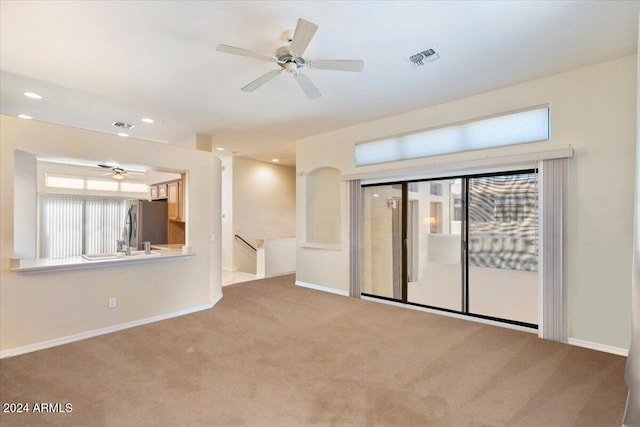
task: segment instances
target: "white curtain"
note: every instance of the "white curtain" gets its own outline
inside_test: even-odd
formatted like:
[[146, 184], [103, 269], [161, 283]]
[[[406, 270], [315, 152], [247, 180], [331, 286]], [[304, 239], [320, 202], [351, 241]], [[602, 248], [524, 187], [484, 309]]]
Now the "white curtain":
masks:
[[89, 254], [95, 254], [115, 252], [117, 249], [116, 240], [121, 238], [127, 207], [125, 201], [114, 199], [85, 199], [85, 211], [84, 238], [85, 244], [84, 249], [84, 253]]
[[92, 254], [116, 252], [116, 240], [121, 237], [127, 206], [126, 201], [118, 199], [98, 198], [89, 198], [76, 196], [43, 195], [41, 199], [40, 246], [40, 258], [57, 258]]
[[43, 258], [60, 258], [64, 257], [77, 256], [82, 254], [83, 216], [83, 201], [80, 197], [66, 196], [41, 196], [40, 256]]
[[[640, 427], [640, 129], [637, 128], [640, 126], [640, 67], [638, 69], [638, 86], [637, 88], [638, 98], [637, 97], [638, 107], [636, 111], [637, 117], [636, 124], [637, 122], [636, 169], [636, 188], [635, 211], [634, 242], [634, 263], [633, 263], [631, 299], [632, 309], [632, 339], [626, 369], [626, 373], [625, 377], [629, 390], [627, 405], [623, 422], [623, 426], [628, 427]], [[640, 54], [640, 36], [639, 41], [638, 53]], [[639, 19], [639, 36], [640, 34], [640, 17]], [[640, 60], [637, 64], [640, 66]]]
[[359, 251], [360, 245], [361, 200], [361, 184], [360, 180], [349, 181], [350, 215], [350, 296], [356, 298], [360, 298], [360, 255]]
[[547, 339], [566, 343], [568, 339], [568, 333], [566, 313], [567, 307], [565, 283], [566, 283], [565, 258], [565, 220], [567, 165], [567, 159], [550, 159], [541, 161], [539, 169], [542, 183], [539, 193], [540, 219], [541, 227], [539, 236], [541, 253], [539, 272], [542, 282], [542, 293], [540, 301], [542, 302], [539, 330], [540, 337]]

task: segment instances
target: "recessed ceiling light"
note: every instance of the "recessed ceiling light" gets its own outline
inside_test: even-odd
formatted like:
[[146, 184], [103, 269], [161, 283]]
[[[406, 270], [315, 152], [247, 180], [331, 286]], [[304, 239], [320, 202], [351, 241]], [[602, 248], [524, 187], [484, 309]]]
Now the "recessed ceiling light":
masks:
[[216, 150], [220, 151], [224, 151], [225, 149], [222, 147], [217, 147]]
[[372, 196], [377, 198], [378, 196], [379, 198], [379, 194], [372, 194]]
[[154, 120], [150, 118], [144, 118], [140, 120], [143, 122], [146, 123], [154, 123]]
[[42, 95], [41, 97], [39, 94], [31, 92], [25, 92], [24, 95], [30, 98], [35, 99], [42, 99]]
[[118, 133], [117, 135], [121, 137], [128, 137], [129, 135], [125, 133]]
[[273, 157], [272, 162], [276, 162], [276, 163], [280, 161], [278, 158], [274, 158]]
[[19, 114], [19, 115], [16, 116], [23, 119], [25, 119], [30, 120], [34, 118], [28, 115], [23, 114]]

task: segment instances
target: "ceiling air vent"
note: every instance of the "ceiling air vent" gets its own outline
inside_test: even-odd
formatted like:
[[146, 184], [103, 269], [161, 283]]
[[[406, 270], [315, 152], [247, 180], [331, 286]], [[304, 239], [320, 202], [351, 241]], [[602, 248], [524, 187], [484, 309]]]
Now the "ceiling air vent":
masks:
[[131, 129], [135, 126], [132, 124], [130, 124], [122, 122], [117, 121], [113, 123], [112, 122], [112, 126], [118, 127], [124, 129]]
[[442, 58], [442, 54], [434, 47], [425, 50], [412, 55], [407, 58], [411, 63], [417, 67], [422, 66], [429, 62], [432, 62], [438, 59]]

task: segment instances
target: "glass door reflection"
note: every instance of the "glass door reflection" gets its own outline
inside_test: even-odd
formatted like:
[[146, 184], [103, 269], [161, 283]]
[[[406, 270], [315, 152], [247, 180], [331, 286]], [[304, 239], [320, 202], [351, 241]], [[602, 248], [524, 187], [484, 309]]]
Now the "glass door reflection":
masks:
[[381, 185], [364, 186], [362, 190], [361, 269], [361, 294], [417, 305], [537, 328], [538, 308], [538, 192], [537, 170], [518, 171]]
[[527, 173], [473, 178], [469, 178], [468, 251], [468, 273], [469, 313], [532, 324], [537, 324], [538, 310], [538, 191], [537, 173]]
[[436, 181], [408, 183], [407, 253], [408, 281], [407, 302], [458, 311], [463, 311], [463, 304], [461, 236], [464, 224], [463, 196], [463, 179], [448, 179]]
[[364, 187], [362, 191], [361, 268], [361, 293], [398, 300], [403, 300], [402, 255], [402, 183], [392, 185], [380, 185]]

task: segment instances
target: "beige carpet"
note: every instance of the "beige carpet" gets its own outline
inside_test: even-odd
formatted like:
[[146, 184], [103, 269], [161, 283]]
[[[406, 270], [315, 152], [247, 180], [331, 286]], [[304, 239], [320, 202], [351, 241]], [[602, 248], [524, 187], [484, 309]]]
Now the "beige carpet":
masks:
[[0, 361], [0, 401], [72, 403], [72, 413], [2, 415], [1, 426], [237, 426], [242, 425], [283, 426], [325, 425], [406, 426], [620, 426], [626, 395], [623, 377], [625, 358], [538, 339], [535, 335], [295, 287], [293, 275], [224, 287], [224, 297], [213, 309]]

